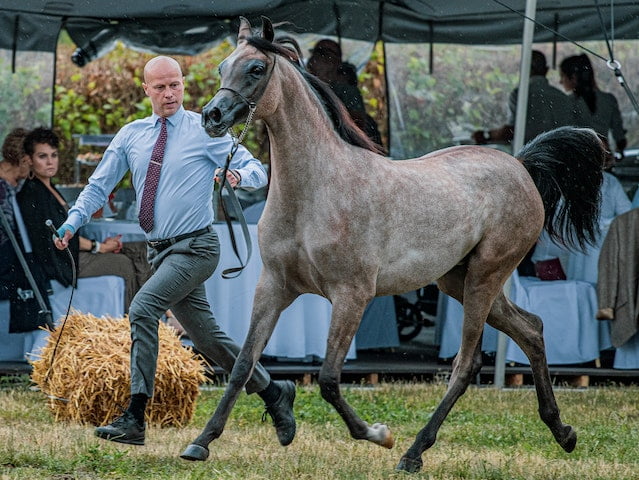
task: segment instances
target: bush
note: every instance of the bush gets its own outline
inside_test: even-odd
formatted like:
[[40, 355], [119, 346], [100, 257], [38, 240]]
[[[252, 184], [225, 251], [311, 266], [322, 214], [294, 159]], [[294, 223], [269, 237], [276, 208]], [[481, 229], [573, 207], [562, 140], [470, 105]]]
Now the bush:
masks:
[[[519, 75], [519, 46], [493, 48], [458, 45], [435, 45], [432, 74], [428, 49], [423, 45], [386, 45], [386, 60], [383, 46], [378, 43], [369, 62], [359, 78], [360, 88], [369, 114], [377, 121], [384, 143], [388, 146], [389, 108], [395, 157], [402, 158], [418, 155], [453, 144], [459, 136], [469, 135], [475, 128], [494, 128], [508, 121], [507, 99], [510, 92], [517, 84]], [[58, 50], [54, 127], [62, 139], [60, 183], [70, 183], [73, 178], [73, 166], [76, 152], [73, 134], [114, 133], [127, 122], [150, 115], [151, 106], [141, 87], [143, 66], [153, 55], [129, 50], [119, 44], [111, 53], [81, 69], [69, 61], [74, 45], [62, 44]], [[184, 106], [199, 112], [218, 88], [217, 66], [235, 47], [224, 41], [217, 47], [197, 56], [176, 56], [185, 73], [186, 86]], [[638, 116], [615, 78], [602, 61], [591, 55], [600, 89], [613, 93], [619, 101], [628, 135], [628, 146], [639, 145]], [[268, 164], [268, 140], [265, 128], [259, 121], [250, 130], [243, 144], [258, 158]], [[637, 69], [638, 61], [631, 42], [616, 42], [616, 54], [626, 74]], [[38, 81], [33, 72], [24, 71], [20, 76], [0, 83], [0, 95], [18, 87], [27, 89]], [[558, 59], [579, 52], [571, 44], [558, 44]], [[27, 105], [17, 105], [9, 112], [0, 111], [0, 117], [27, 111]], [[586, 46], [594, 51], [605, 51], [602, 42], [589, 42]], [[551, 63], [552, 44], [534, 45], [545, 52]], [[558, 86], [558, 72], [552, 69], [548, 75], [551, 84]], [[392, 92], [387, 108], [386, 77]], [[42, 107], [40, 115], [46, 120], [46, 107]]]

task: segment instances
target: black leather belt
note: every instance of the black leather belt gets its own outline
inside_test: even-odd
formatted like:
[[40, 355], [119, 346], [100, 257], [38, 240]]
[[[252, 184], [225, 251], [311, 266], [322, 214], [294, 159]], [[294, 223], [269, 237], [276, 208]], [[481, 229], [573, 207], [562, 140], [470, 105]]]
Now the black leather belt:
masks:
[[213, 231], [213, 227], [209, 225], [209, 226], [192, 232], [179, 235], [167, 239], [151, 241], [152, 240], [147, 241], [148, 245], [159, 252], [180, 241], [189, 238], [195, 237], [203, 234], [208, 233]]

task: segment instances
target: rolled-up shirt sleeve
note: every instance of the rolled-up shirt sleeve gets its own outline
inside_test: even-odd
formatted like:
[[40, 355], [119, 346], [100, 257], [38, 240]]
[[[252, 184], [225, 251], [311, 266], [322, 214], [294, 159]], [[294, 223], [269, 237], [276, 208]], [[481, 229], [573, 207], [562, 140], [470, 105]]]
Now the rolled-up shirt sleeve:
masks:
[[[244, 146], [240, 145], [239, 146], [231, 161], [229, 168], [238, 170], [241, 176], [240, 188], [252, 190], [265, 186], [268, 182], [268, 178], [266, 170], [260, 161], [253, 156]], [[218, 162], [225, 161], [233, 146], [233, 138], [228, 134], [223, 137], [212, 139], [208, 143], [207, 151], [210, 159], [220, 167], [225, 165]]]
[[123, 128], [114, 138], [104, 153], [102, 158], [73, 206], [69, 211], [66, 223], [71, 225], [77, 230], [82, 226], [88, 223], [95, 212], [104, 206], [110, 194], [129, 169], [127, 160], [122, 147], [122, 142], [125, 137], [122, 132]]

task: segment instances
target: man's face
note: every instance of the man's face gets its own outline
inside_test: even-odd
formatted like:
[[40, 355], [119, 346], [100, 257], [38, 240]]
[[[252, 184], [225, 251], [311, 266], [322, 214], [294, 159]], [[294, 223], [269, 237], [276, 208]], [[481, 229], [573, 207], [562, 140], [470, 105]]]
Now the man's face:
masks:
[[143, 87], [146, 94], [150, 99], [152, 104], [153, 112], [162, 117], [168, 117], [174, 114], [179, 109], [182, 104], [184, 95], [184, 86], [183, 77], [180, 70], [173, 64], [169, 62], [159, 62], [146, 72]]

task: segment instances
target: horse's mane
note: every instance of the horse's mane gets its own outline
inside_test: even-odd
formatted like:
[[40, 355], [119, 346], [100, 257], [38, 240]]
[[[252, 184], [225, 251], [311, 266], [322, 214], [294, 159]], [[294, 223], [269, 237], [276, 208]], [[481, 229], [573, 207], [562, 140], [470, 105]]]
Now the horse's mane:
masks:
[[307, 71], [303, 64], [301, 50], [298, 43], [294, 38], [287, 36], [278, 37], [272, 42], [262, 37], [252, 36], [246, 39], [247, 43], [262, 51], [272, 52], [285, 58], [297, 69], [318, 97], [340, 137], [351, 144], [384, 155], [383, 149], [367, 136], [355, 123], [339, 98], [332, 90], [329, 85]]

